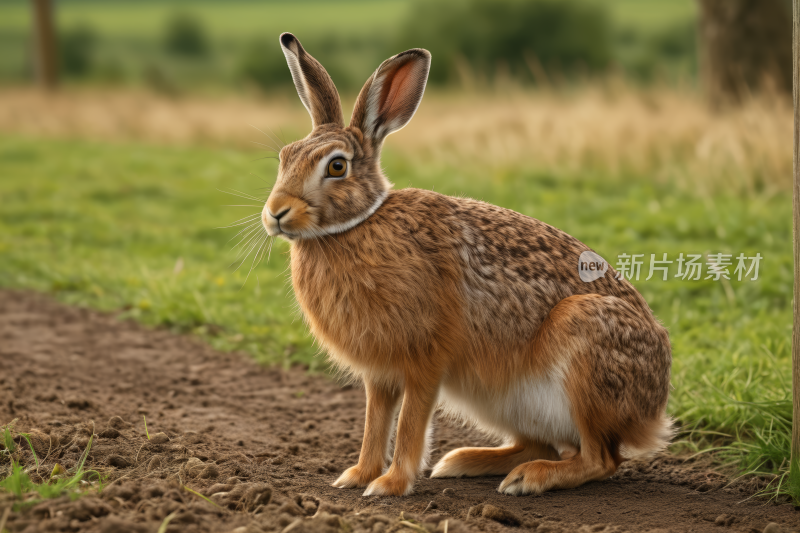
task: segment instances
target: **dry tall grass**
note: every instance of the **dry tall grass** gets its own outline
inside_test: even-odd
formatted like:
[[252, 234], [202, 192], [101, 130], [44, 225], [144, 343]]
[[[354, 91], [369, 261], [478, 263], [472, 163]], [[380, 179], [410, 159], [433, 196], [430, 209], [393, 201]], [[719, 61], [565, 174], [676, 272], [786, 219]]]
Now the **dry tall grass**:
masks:
[[[712, 111], [696, 93], [664, 89], [642, 90], [605, 84], [565, 92], [509, 90], [503, 93], [440, 93], [430, 90], [413, 122], [388, 142], [392, 149], [411, 154], [430, 165], [479, 166], [493, 172], [532, 167], [592, 175], [598, 172], [632, 172], [650, 174], [654, 179], [669, 180], [699, 192], [732, 189], [741, 192], [763, 191], [769, 194], [789, 191], [792, 162], [792, 112], [790, 102], [775, 98], [755, 98], [736, 109]], [[306, 134], [311, 123], [298, 101], [287, 96], [268, 100], [222, 98], [214, 100], [187, 98], [175, 100], [144, 93], [72, 93], [48, 95], [32, 91], [10, 90], [0, 92], [0, 131], [39, 136], [76, 137], [110, 140], [140, 140], [162, 143], [206, 143], [256, 146], [252, 142], [270, 142], [248, 125], [294, 137]]]
[[702, 188], [734, 187], [750, 191], [761, 188], [777, 191], [789, 190], [792, 165], [792, 110], [787, 102], [755, 100], [736, 110], [713, 113], [698, 96], [663, 90], [648, 92], [625, 91], [618, 93], [589, 89], [565, 97], [554, 94], [519, 94], [503, 99], [480, 100], [468, 99], [436, 99], [421, 113], [414, 130], [403, 136], [403, 146], [410, 148], [430, 147], [441, 158], [478, 158], [486, 164], [504, 166], [531, 165], [575, 172], [602, 171], [647, 173], [658, 179], [676, 180], [686, 186]]

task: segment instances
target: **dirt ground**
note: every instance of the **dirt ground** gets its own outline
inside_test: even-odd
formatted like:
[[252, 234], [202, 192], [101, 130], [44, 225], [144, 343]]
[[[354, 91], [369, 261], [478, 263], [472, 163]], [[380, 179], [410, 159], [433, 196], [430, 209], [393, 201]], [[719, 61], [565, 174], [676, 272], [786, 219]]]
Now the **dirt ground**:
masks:
[[[534, 530], [538, 533], [642, 531], [747, 531], [772, 533], [800, 531], [800, 512], [788, 504], [778, 505], [748, 498], [758, 486], [759, 479], [732, 483], [704, 466], [664, 454], [650, 462], [626, 462], [611, 479], [540, 496], [514, 497], [496, 493], [501, 477], [440, 480], [420, 478], [411, 497], [361, 497], [361, 490], [339, 490], [329, 486], [341, 472], [357, 462], [363, 429], [364, 397], [359, 388], [343, 387], [324, 377], [307, 375], [301, 367], [289, 371], [259, 367], [244, 354], [216, 352], [195, 338], [145, 328], [110, 315], [63, 306], [42, 295], [0, 290], [0, 425], [16, 419], [15, 431], [28, 431], [42, 463], [38, 471], [46, 476], [56, 463], [73, 468], [94, 433], [87, 466], [107, 476], [105, 488], [72, 501], [68, 498], [45, 501], [10, 514], [5, 526], [9, 531], [156, 532], [170, 516], [166, 531], [308, 532], [439, 533], [477, 531]], [[472, 430], [436, 422], [434, 459], [459, 446], [488, 444]], [[13, 500], [0, 494], [0, 519]], [[30, 451], [20, 455], [26, 467], [34, 464]], [[150, 440], [146, 437], [142, 414], [147, 417]], [[211, 503], [188, 489], [207, 496]]]

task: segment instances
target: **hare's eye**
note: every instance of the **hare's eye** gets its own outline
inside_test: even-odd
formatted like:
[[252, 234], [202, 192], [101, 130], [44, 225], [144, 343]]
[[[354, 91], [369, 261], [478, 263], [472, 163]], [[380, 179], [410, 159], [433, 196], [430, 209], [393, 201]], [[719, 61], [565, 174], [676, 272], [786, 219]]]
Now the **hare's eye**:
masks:
[[346, 173], [347, 167], [347, 161], [342, 158], [336, 158], [329, 163], [328, 168], [328, 172], [329, 176], [334, 177], [342, 177]]

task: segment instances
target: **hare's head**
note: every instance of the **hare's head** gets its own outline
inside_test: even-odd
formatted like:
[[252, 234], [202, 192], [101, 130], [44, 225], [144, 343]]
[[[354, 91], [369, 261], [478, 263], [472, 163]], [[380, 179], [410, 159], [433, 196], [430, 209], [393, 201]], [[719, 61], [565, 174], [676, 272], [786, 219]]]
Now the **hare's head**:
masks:
[[305, 239], [346, 231], [366, 219], [381, 205], [392, 185], [380, 171], [380, 152], [383, 141], [387, 135], [404, 127], [413, 116], [422, 98], [430, 66], [431, 54], [424, 49], [412, 49], [385, 60], [367, 81], [357, 99], [349, 126], [345, 127], [340, 98], [333, 82], [321, 64], [308, 54], [292, 34], [286, 32], [279, 37], [299, 97], [311, 116], [313, 129], [308, 136], [281, 149], [277, 180], [262, 212], [262, 221], [270, 235], [294, 239]]

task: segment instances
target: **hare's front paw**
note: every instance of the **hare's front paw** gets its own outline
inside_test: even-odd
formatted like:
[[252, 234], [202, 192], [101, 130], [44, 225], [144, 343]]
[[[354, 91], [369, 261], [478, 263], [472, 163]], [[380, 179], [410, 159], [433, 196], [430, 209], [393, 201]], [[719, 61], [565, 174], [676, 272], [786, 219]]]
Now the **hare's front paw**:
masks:
[[374, 471], [369, 471], [357, 465], [346, 470], [332, 485], [333, 487], [342, 488], [348, 488], [365, 487], [380, 475], [380, 470]]
[[390, 472], [374, 480], [367, 488], [362, 496], [403, 496], [411, 493], [413, 486], [413, 479], [398, 474], [390, 471]]

